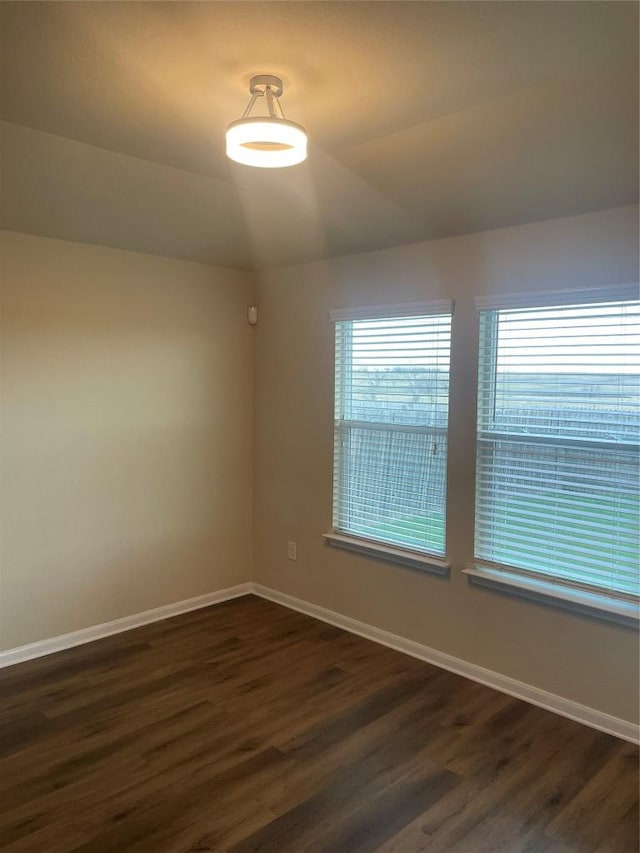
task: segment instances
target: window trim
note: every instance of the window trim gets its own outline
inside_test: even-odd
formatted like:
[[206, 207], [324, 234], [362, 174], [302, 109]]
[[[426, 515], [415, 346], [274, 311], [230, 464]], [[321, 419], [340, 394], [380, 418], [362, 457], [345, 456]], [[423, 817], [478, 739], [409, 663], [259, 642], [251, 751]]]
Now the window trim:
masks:
[[640, 603], [602, 591], [590, 591], [576, 585], [562, 583], [551, 578], [544, 580], [538, 576], [530, 575], [504, 567], [476, 562], [474, 567], [463, 569], [472, 584], [563, 609], [587, 615], [633, 628], [640, 629]]
[[[547, 578], [532, 570], [493, 563], [475, 557], [475, 539], [474, 535], [474, 568], [462, 569], [471, 583], [608, 620], [632, 627], [640, 627], [640, 598], [595, 587], [591, 589], [576, 582], [551, 575]], [[497, 328], [499, 312], [518, 309], [556, 307], [636, 300], [640, 299], [640, 290], [637, 282], [602, 287], [527, 293], [500, 294], [475, 297], [476, 311], [495, 315], [486, 341], [480, 338], [478, 350], [478, 373], [497, 369]], [[623, 450], [636, 449], [638, 445], [619, 442], [507, 432], [501, 430], [483, 429], [476, 425], [476, 448], [481, 442], [492, 443], [502, 441], [544, 444], [588, 449]], [[495, 374], [493, 382], [484, 383], [490, 390], [488, 400], [483, 405], [490, 410], [495, 407]], [[477, 490], [474, 516], [477, 522]], [[478, 408], [483, 404], [478, 399]]]
[[478, 311], [485, 311], [552, 307], [557, 306], [586, 304], [591, 303], [624, 301], [640, 299], [640, 286], [637, 281], [594, 287], [571, 289], [483, 295], [475, 297], [475, 306]]
[[[447, 529], [445, 524], [443, 555], [408, 548], [392, 543], [365, 537], [334, 527], [322, 536], [328, 545], [363, 554], [371, 557], [444, 576], [449, 574], [450, 564], [446, 557], [447, 539]], [[329, 310], [329, 316], [334, 325], [351, 321], [402, 318], [449, 315], [453, 322], [455, 301], [450, 298], [430, 301]], [[411, 432], [415, 434], [437, 433], [445, 436], [448, 443], [449, 427], [424, 427], [416, 425], [354, 420], [345, 418], [336, 418], [334, 413], [334, 443], [338, 434], [355, 427], [388, 431]], [[336, 459], [335, 444], [333, 477], [341, 480], [345, 475], [343, 453]], [[445, 469], [445, 495], [448, 486], [447, 473]], [[449, 342], [449, 359], [451, 356], [451, 336]], [[448, 395], [450, 401], [450, 365]], [[334, 371], [334, 382], [338, 378]], [[335, 514], [335, 503], [331, 510]], [[344, 339], [340, 346], [346, 346]], [[337, 392], [334, 387], [334, 399]]]
[[448, 560], [423, 552], [403, 548], [372, 539], [350, 535], [334, 529], [322, 535], [328, 545], [372, 557], [383, 561], [402, 565], [411, 568], [425, 571], [442, 576], [448, 575], [451, 565]]
[[406, 317], [442, 314], [454, 314], [454, 300], [446, 299], [422, 302], [408, 303], [351, 308], [333, 309], [328, 312], [333, 323], [345, 321], [359, 320], [392, 319]]

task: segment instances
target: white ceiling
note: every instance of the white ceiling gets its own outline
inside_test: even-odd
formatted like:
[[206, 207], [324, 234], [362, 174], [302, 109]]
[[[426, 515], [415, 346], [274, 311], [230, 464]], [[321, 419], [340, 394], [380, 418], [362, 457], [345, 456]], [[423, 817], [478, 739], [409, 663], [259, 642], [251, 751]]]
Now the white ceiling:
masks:
[[[638, 199], [638, 4], [631, 2], [462, 2], [1, 2], [3, 159], [2, 224], [4, 228], [239, 267], [252, 268], [366, 250], [633, 203]], [[289, 117], [307, 126], [310, 138], [308, 162], [286, 170], [257, 170], [233, 164], [224, 156], [224, 128], [246, 107], [248, 78], [255, 73], [276, 73], [286, 81], [283, 105]]]

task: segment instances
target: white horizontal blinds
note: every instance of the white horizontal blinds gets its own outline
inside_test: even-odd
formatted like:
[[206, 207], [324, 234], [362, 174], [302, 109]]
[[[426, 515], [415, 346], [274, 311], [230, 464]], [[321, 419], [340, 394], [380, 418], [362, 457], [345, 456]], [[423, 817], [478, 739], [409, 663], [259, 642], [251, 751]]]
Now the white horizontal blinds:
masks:
[[638, 551], [640, 400], [639, 366], [640, 346], [640, 304], [636, 298], [607, 302], [595, 302], [482, 311], [479, 374], [476, 528], [476, 559], [619, 594], [637, 595], [639, 591]]
[[447, 303], [448, 313], [380, 318], [337, 320], [336, 325], [336, 387], [334, 485], [334, 530], [436, 555], [445, 555], [445, 509], [451, 303]]

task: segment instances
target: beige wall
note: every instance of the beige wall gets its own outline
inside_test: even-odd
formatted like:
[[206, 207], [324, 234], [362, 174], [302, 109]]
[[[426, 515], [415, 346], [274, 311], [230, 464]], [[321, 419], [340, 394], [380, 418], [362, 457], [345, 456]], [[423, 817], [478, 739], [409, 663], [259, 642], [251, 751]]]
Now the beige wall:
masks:
[[[638, 717], [638, 635], [629, 629], [469, 586], [460, 570], [472, 561], [475, 383], [477, 332], [473, 296], [493, 292], [577, 287], [637, 279], [638, 208], [621, 209], [271, 271], [259, 277], [260, 322], [256, 330], [246, 325], [245, 308], [252, 298], [252, 275], [134, 253], [10, 233], [2, 235], [2, 546], [0, 568], [0, 648], [10, 648], [247, 581], [252, 565], [252, 449], [254, 453], [254, 580], [630, 721]], [[331, 522], [333, 331], [327, 312], [332, 308], [443, 298], [456, 298], [453, 336], [448, 519], [452, 574], [447, 580], [323, 546], [322, 536]], [[287, 561], [286, 542], [298, 543], [298, 561]], [[256, 384], [255, 417], [252, 411], [254, 339]]]
[[252, 298], [253, 277], [246, 273], [140, 254], [5, 232], [2, 237], [2, 535], [0, 648], [11, 648], [250, 580], [251, 565], [253, 331], [246, 322], [246, 307]]
[[[460, 569], [473, 563], [474, 439], [477, 320], [473, 301], [475, 294], [579, 287], [638, 280], [638, 209], [632, 207], [387, 250], [380, 252], [274, 270], [261, 274], [258, 284], [259, 319], [256, 353], [255, 581], [334, 610], [632, 722], [638, 719], [638, 635], [634, 630], [470, 586]], [[324, 546], [322, 536], [331, 525], [333, 370], [333, 334], [329, 309], [453, 297], [456, 301], [453, 330], [448, 517], [448, 552], [453, 564], [450, 578], [444, 579]], [[287, 540], [297, 541], [297, 562], [287, 561]]]

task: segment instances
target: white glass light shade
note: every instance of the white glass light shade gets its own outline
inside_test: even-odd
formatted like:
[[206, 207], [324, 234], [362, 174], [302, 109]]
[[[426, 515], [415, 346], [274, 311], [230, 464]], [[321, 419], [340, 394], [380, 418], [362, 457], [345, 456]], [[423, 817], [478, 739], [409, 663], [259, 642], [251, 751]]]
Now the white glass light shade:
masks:
[[233, 160], [245, 165], [268, 168], [279, 168], [295, 165], [305, 160], [307, 155], [307, 136], [304, 128], [297, 124], [283, 119], [262, 117], [241, 119], [230, 124], [226, 133], [226, 153]]

